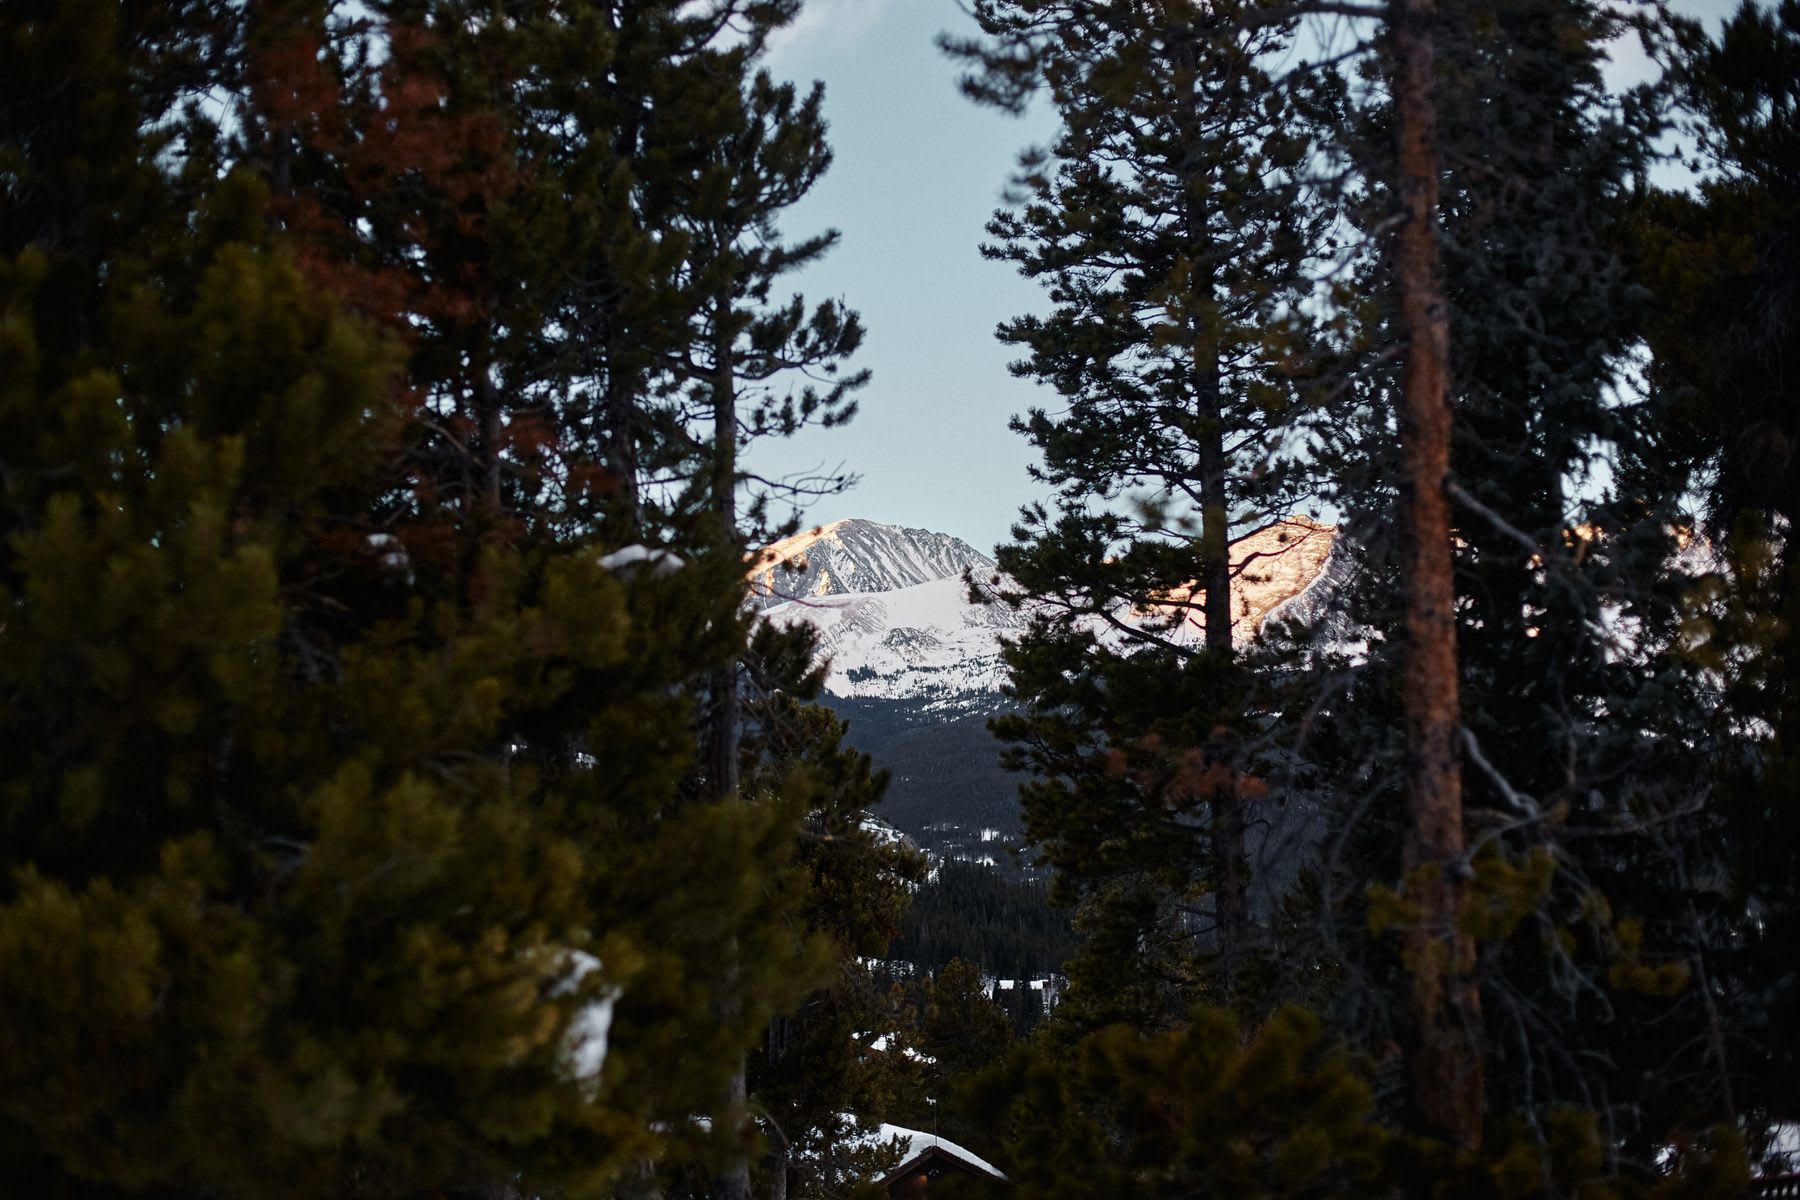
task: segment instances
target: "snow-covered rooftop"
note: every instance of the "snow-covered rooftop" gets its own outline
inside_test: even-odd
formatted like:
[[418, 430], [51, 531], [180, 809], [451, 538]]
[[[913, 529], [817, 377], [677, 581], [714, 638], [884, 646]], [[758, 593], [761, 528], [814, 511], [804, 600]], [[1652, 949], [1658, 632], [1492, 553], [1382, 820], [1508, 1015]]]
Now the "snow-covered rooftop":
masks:
[[899, 1141], [902, 1156], [900, 1162], [884, 1176], [882, 1183], [904, 1174], [922, 1157], [933, 1149], [938, 1149], [975, 1169], [1001, 1179], [1007, 1178], [999, 1169], [956, 1143], [933, 1134], [884, 1123], [875, 1131], [861, 1136], [868, 1144], [883, 1144]]

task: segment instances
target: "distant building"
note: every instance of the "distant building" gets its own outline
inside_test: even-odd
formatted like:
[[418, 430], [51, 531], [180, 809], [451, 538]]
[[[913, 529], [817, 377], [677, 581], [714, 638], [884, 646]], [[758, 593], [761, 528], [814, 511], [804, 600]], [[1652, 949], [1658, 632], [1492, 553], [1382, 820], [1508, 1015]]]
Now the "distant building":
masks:
[[881, 1141], [902, 1138], [902, 1160], [880, 1179], [892, 1200], [915, 1200], [929, 1195], [932, 1182], [948, 1175], [960, 1175], [1004, 1180], [1005, 1176], [998, 1169], [959, 1145], [931, 1134], [884, 1124], [878, 1133]]

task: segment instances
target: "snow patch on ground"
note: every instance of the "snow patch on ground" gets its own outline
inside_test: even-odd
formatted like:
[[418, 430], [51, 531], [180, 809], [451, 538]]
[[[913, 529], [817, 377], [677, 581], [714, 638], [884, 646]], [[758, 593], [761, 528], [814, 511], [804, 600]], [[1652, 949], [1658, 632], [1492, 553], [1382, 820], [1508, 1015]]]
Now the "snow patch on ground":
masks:
[[[584, 1088], [590, 1096], [596, 1092], [607, 1055], [609, 1034], [618, 993], [616, 989], [608, 989], [597, 998], [579, 1009], [566, 1030], [561, 1049], [562, 1064], [565, 1074]], [[586, 977], [602, 968], [597, 956], [580, 950], [571, 950], [565, 955], [570, 971], [552, 988], [552, 995], [561, 996], [575, 992]]]

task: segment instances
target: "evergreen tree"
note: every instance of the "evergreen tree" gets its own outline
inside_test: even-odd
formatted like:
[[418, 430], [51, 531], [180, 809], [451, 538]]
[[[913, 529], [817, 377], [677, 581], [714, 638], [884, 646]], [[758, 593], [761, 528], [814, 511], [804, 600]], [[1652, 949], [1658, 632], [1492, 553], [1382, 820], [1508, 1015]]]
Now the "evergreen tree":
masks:
[[1651, 486], [1698, 491], [1703, 500], [1691, 555], [1710, 543], [1685, 607], [1685, 642], [1698, 663], [1723, 687], [1705, 733], [1717, 750], [1705, 760], [1721, 800], [1708, 849], [1681, 895], [1705, 950], [1707, 1009], [1695, 1015], [1697, 1051], [1680, 1061], [1678, 1078], [1755, 1131], [1793, 1117], [1784, 1082], [1794, 1068], [1793, 1016], [1797, 995], [1779, 949], [1796, 935], [1795, 861], [1800, 842], [1792, 805], [1782, 801], [1799, 783], [1800, 706], [1793, 680], [1793, 633], [1800, 618], [1800, 565], [1790, 532], [1799, 509], [1792, 455], [1800, 436], [1800, 395], [1793, 376], [1793, 296], [1800, 269], [1793, 234], [1800, 209], [1800, 132], [1795, 123], [1794, 77], [1800, 65], [1800, 8], [1742, 6], [1714, 42], [1697, 26], [1686, 26], [1674, 81], [1709, 177], [1693, 193], [1648, 191], [1638, 199], [1631, 232], [1637, 267], [1654, 294], [1645, 330], [1655, 423], [1642, 453], [1629, 464]]
[[[987, 255], [1013, 262], [1048, 288], [1052, 311], [1002, 324], [1000, 338], [1027, 351], [1014, 370], [1056, 389], [1067, 408], [1035, 410], [1013, 423], [1044, 456], [1035, 476], [1057, 489], [1053, 508], [1031, 507], [997, 561], [1035, 606], [1032, 630], [1009, 654], [1014, 691], [1030, 709], [994, 727], [1016, 745], [1010, 761], [1044, 781], [1025, 790], [1027, 827], [1090, 926], [1118, 927], [1119, 939], [1090, 938], [1089, 956], [1138, 945], [1147, 962], [1099, 958], [1075, 972], [1074, 1003], [1110, 1004], [1103, 981], [1188, 976], [1137, 1016], [1176, 1020], [1195, 998], [1192, 973], [1170, 965], [1198, 941], [1214, 949], [1213, 981], [1228, 995], [1250, 944], [1246, 826], [1257, 789], [1246, 777], [1244, 686], [1231, 613], [1231, 579], [1249, 566], [1231, 546], [1291, 514], [1308, 490], [1295, 455], [1310, 414], [1295, 383], [1305, 371], [1306, 268], [1330, 222], [1300, 178], [1338, 89], [1320, 75], [1277, 83], [1268, 64], [1292, 44], [1293, 22], [1244, 23], [1259, 4], [1120, 4], [987, 0], [973, 9], [987, 39], [951, 47], [979, 68], [965, 86], [975, 98], [1015, 108], [1033, 89], [1046, 92], [1063, 123], [1046, 159], [1023, 159], [1018, 206], [995, 215]], [[1132, 703], [1132, 695], [1158, 695], [1159, 712]], [[1148, 854], [1111, 853], [1128, 841]]]
[[[1653, 1074], [1630, 1032], [1650, 1021], [1704, 1045], [1717, 993], [1706, 980], [1725, 926], [1693, 913], [1718, 904], [1703, 775], [1708, 682], [1680, 652], [1679, 489], [1618, 474], [1614, 489], [1595, 483], [1594, 463], [1626, 464], [1645, 449], [1647, 408], [1617, 395], [1644, 314], [1617, 251], [1625, 192], [1656, 129], [1653, 109], [1605, 95], [1597, 65], [1618, 24], [1588, 4], [1522, 2], [1503, 7], [1305, 5], [1239, 13], [1212, 30], [1215, 46], [1313, 9], [1372, 20], [1345, 59], [1379, 49], [1346, 84], [1359, 107], [1314, 159], [1355, 168], [1345, 197], [1362, 237], [1342, 266], [1360, 271], [1327, 297], [1332, 358], [1313, 397], [1333, 415], [1313, 464], [1347, 519], [1329, 598], [1283, 659], [1274, 649], [1237, 661], [1238, 730], [1257, 729], [1276, 794], [1324, 799], [1334, 831], [1293, 900], [1314, 896], [1326, 918], [1316, 941], [1281, 907], [1278, 988], [1326, 1002], [1339, 1027], [1378, 1053], [1403, 1042], [1408, 1081], [1381, 1101], [1475, 1161], [1485, 1130], [1505, 1142], [1507, 1113], [1544, 1123], [1557, 1100], [1572, 1097], [1604, 1115], [1603, 1158], [1647, 1152], [1672, 1127], [1699, 1128], [1732, 1112]], [[1087, 948], [1074, 967], [1077, 1003], [1089, 962], [1108, 980], [1108, 1006], [1083, 1015], [1179, 1029], [1200, 973], [1178, 913], [1191, 872], [1179, 853], [1180, 801], [1218, 779], [1158, 760], [1144, 730], [1196, 745], [1180, 714], [1207, 713], [1190, 695], [1234, 695], [1135, 659], [1130, 675], [1068, 620], [1069, 637], [1037, 637], [1013, 654], [1014, 683], [1038, 711], [1008, 728], [1033, 775], [1025, 799], [1066, 896], [1086, 902]], [[1053, 77], [1060, 51], [1104, 24], [1055, 26], [1069, 5], [1019, 15], [1008, 56], [990, 52], [988, 82]], [[1004, 562], [1041, 603], [1103, 621], [1022, 552]], [[1113, 571], [1109, 544], [1063, 544], [1065, 573]], [[1066, 384], [1096, 348], [1065, 330]], [[1116, 493], [1071, 487], [1103, 515], [1079, 518], [1099, 526]], [[1082, 219], [1103, 228], [1125, 203]], [[1062, 279], [1058, 302], [1082, 293]]]
[[[32, 245], [13, 249], [8, 277], [9, 423], [29, 434], [9, 450], [19, 530], [8, 542], [4, 654], [7, 883], [0, 949], [5, 965], [8, 1177], [45, 1194], [398, 1195], [519, 1175], [590, 1192], [646, 1134], [633, 1077], [667, 1048], [646, 1037], [606, 1062], [620, 1099], [604, 1104], [576, 1043], [581, 1009], [648, 969], [638, 1002], [667, 1014], [685, 950], [671, 933], [595, 902], [598, 880], [642, 903], [652, 867], [705, 827], [673, 813], [662, 847], [640, 834], [590, 854], [588, 839], [610, 825], [616, 837], [666, 805], [681, 763], [659, 726], [681, 716], [660, 675], [695, 645], [682, 618], [660, 628], [634, 605], [673, 616], [684, 601], [667, 581], [630, 594], [595, 564], [591, 548], [553, 556], [497, 546], [478, 560], [482, 600], [463, 605], [434, 568], [370, 537], [369, 515], [390, 488], [404, 415], [392, 391], [401, 359], [387, 343], [316, 294], [266, 237], [258, 183], [232, 174], [205, 201], [188, 244], [155, 247], [167, 268], [110, 256], [123, 290], [105, 287], [101, 335], [72, 355], [44, 354], [30, 302], [44, 260]], [[569, 692], [609, 674], [619, 682], [589, 694], [591, 720], [615, 723], [612, 770], [546, 771], [508, 755]], [[581, 979], [576, 951], [597, 954], [608, 978]]]
[[920, 1050], [927, 1056], [926, 1089], [932, 1105], [931, 1128], [954, 1140], [965, 1140], [979, 1127], [971, 1112], [954, 1104], [956, 1090], [981, 1072], [1000, 1063], [1012, 1043], [1012, 1021], [991, 995], [989, 982], [977, 964], [959, 958], [935, 973], [927, 982], [919, 1038]]
[[[1574, 975], [1604, 976], [1612, 951], [1607, 924], [1577, 915], [1595, 898], [1593, 869], [1609, 859], [1561, 842], [1562, 824], [1609, 826], [1620, 804], [1670, 808], [1682, 784], [1643, 752], [1669, 713], [1644, 705], [1666, 661], [1670, 592], [1654, 582], [1668, 550], [1666, 497], [1599, 495], [1586, 483], [1593, 460], [1632, 445], [1638, 411], [1609, 400], [1639, 313], [1610, 239], [1625, 182], [1644, 153], [1645, 133], [1604, 94], [1596, 63], [1611, 28], [1588, 6], [1518, 4], [1477, 11], [1454, 5], [1390, 21], [1385, 94], [1346, 140], [1372, 184], [1357, 213], [1373, 249], [1362, 281], [1379, 302], [1367, 311], [1362, 372], [1333, 466], [1354, 569], [1338, 597], [1337, 636], [1349, 629], [1370, 648], [1347, 662], [1327, 654], [1299, 696], [1314, 778], [1332, 793], [1342, 841], [1329, 859], [1347, 872], [1325, 894], [1356, 895], [1373, 879], [1404, 877], [1405, 911], [1389, 924], [1404, 944], [1357, 960], [1345, 1012], [1379, 1044], [1395, 1039], [1407, 1047], [1416, 1115], [1469, 1147], [1479, 1142], [1484, 1095], [1506, 1112], [1522, 1072], [1537, 1074], [1571, 1058], [1552, 1028], [1581, 1043], [1598, 1023], [1580, 1016]], [[1510, 888], [1541, 878], [1542, 854], [1559, 862], [1524, 926], [1478, 922], [1471, 913], [1511, 906]], [[1439, 527], [1427, 540], [1444, 553], [1433, 596], [1443, 629], [1421, 627], [1420, 503]], [[1555, 926], [1585, 928], [1584, 964], [1530, 950]], [[1505, 1066], [1488, 1065], [1491, 1003], [1516, 1022], [1526, 994], [1535, 1020], [1493, 1043]], [[1447, 405], [1434, 420], [1400, 419], [1416, 387], [1443, 388]], [[1358, 945], [1366, 914], [1351, 904], [1330, 944], [1334, 955]], [[1439, 465], [1406, 464], [1422, 433], [1442, 438]], [[1606, 632], [1620, 618], [1643, 632], [1628, 648]], [[1408, 311], [1406, 291], [1435, 288], [1440, 299]], [[1419, 655], [1431, 636], [1449, 632], [1429, 669]], [[1422, 347], [1435, 357], [1427, 380], [1409, 374]], [[1391, 1008], [1376, 996], [1406, 988], [1411, 1000]], [[1434, 227], [1429, 246], [1405, 245], [1426, 222]], [[1430, 183], [1430, 197], [1407, 194], [1406, 176]], [[1392, 234], [1395, 207], [1422, 204]], [[1402, 126], [1427, 119], [1408, 152]], [[1390, 375], [1379, 364], [1397, 349], [1403, 369]], [[1508, 1075], [1500, 1089], [1482, 1079], [1493, 1068]], [[1410, 101], [1399, 75], [1415, 71]], [[1425, 339], [1416, 320], [1443, 326]]]
[[902, 843], [883, 841], [868, 827], [867, 814], [880, 800], [887, 776], [872, 770], [868, 757], [842, 744], [846, 726], [826, 709], [808, 703], [822, 683], [812, 631], [762, 626], [747, 660], [745, 759], [748, 796], [799, 792], [808, 798], [796, 856], [807, 882], [799, 914], [806, 930], [833, 960], [825, 983], [769, 1024], [762, 1047], [750, 1060], [747, 1084], [768, 1131], [770, 1151], [762, 1165], [759, 1195], [826, 1197], [880, 1173], [882, 1149], [868, 1144], [857, 1125], [895, 1115], [920, 1087], [918, 1062], [906, 1052], [902, 1029], [910, 1023], [900, 990], [878, 984], [866, 960], [883, 956], [925, 867], [922, 856]]
[[1088, 1035], [1069, 1059], [1049, 1058], [1037, 1047], [1020, 1047], [1003, 1065], [982, 1075], [966, 1092], [965, 1108], [991, 1133], [992, 1157], [1008, 1179], [950, 1194], [1008, 1195], [1041, 1200], [1098, 1196], [1369, 1197], [1416, 1196], [1532, 1200], [1563, 1194], [1602, 1195], [1638, 1200], [1726, 1200], [1743, 1195], [1748, 1182], [1742, 1159], [1729, 1152], [1695, 1156], [1680, 1174], [1614, 1174], [1606, 1160], [1603, 1129], [1590, 1113], [1559, 1111], [1538, 1130], [1508, 1128], [1486, 1155], [1449, 1153], [1441, 1142], [1411, 1137], [1383, 1123], [1366, 1066], [1332, 1040], [1314, 1014], [1285, 1007], [1249, 1031], [1222, 1010], [1197, 1009], [1183, 1027], [1149, 1036], [1120, 1025]]
[[[819, 258], [836, 240], [835, 231], [790, 243], [779, 238], [776, 219], [810, 190], [831, 161], [821, 111], [823, 88], [817, 84], [803, 101], [792, 84], [777, 84], [760, 69], [714, 115], [718, 124], [702, 142], [709, 149], [677, 208], [691, 248], [684, 283], [699, 298], [690, 341], [672, 372], [672, 381], [696, 413], [683, 426], [706, 428], [708, 439], [696, 445], [690, 503], [708, 513], [715, 554], [742, 564], [750, 547], [772, 536], [767, 520], [768, 494], [755, 496], [747, 511], [739, 507], [746, 476], [739, 454], [750, 441], [771, 434], [791, 434], [810, 421], [833, 424], [852, 415], [848, 394], [866, 380], [867, 372], [844, 377], [823, 392], [805, 382], [794, 395], [790, 381], [798, 374], [833, 376], [862, 340], [859, 321], [838, 302], [825, 302], [809, 312], [801, 296], [771, 304], [771, 290], [780, 277]], [[711, 677], [708, 700], [709, 788], [722, 799], [740, 792], [742, 704], [741, 664], [733, 662]], [[750, 13], [752, 34], [744, 46], [726, 55], [739, 78], [745, 76], [766, 32], [792, 19], [798, 4], [778, 3]], [[728, 1158], [711, 1191], [718, 1200], [749, 1200], [751, 1185], [749, 1156]], [[740, 1069], [731, 1080], [727, 1104], [741, 1110], [748, 1098], [746, 1071]], [[741, 985], [728, 977], [720, 998], [729, 1019]]]
[[[403, 232], [427, 229], [420, 253], [395, 259], [403, 271], [425, 275], [406, 290], [428, 296], [444, 282], [460, 299], [420, 314], [440, 339], [433, 437], [421, 450], [451, 493], [480, 477], [498, 519], [525, 524], [534, 536], [564, 538], [597, 529], [702, 555], [723, 571], [769, 533], [764, 496], [739, 518], [740, 448], [753, 438], [847, 418], [854, 375], [825, 390], [784, 386], [796, 367], [832, 373], [861, 338], [860, 325], [841, 305], [768, 304], [775, 278], [825, 252], [835, 234], [786, 245], [776, 239], [777, 216], [810, 188], [829, 161], [817, 88], [807, 99], [752, 70], [768, 34], [794, 16], [794, 0], [713, 3], [603, 4], [525, 10], [504, 23], [446, 6], [410, 44], [416, 63], [389, 56], [350, 106], [375, 133], [417, 73], [427, 100], [445, 91], [435, 80], [451, 69], [476, 126], [467, 153], [423, 165], [440, 192], [422, 212], [388, 211], [387, 222]], [[706, 760], [684, 786], [717, 801], [741, 797], [740, 668], [736, 660], [689, 684], [704, 701], [698, 730]], [[767, 991], [720, 953], [715, 993], [731, 1024], [745, 990]], [[760, 821], [791, 825], [808, 804], [804, 795], [760, 796]], [[740, 1192], [748, 1166], [735, 1135], [718, 1138]], [[402, 4], [390, 16], [416, 24], [428, 10]], [[390, 192], [374, 189], [365, 199], [377, 211], [393, 208]], [[502, 351], [461, 349], [469, 335]], [[805, 982], [806, 971], [791, 970], [788, 995]], [[732, 1078], [733, 1104], [743, 1106], [742, 1077]], [[743, 636], [744, 615], [735, 611], [725, 620]], [[391, 152], [374, 173], [395, 169]], [[488, 143], [503, 129], [502, 154]]]
[[[696, 789], [696, 685], [742, 654], [742, 559], [689, 536], [683, 554], [608, 554], [647, 523], [615, 501], [644, 482], [603, 479], [615, 427], [591, 423], [577, 371], [535, 359], [542, 329], [572, 302], [572, 244], [642, 268], [631, 283], [643, 346], [676, 344], [666, 332], [651, 185], [628, 181], [644, 143], [598, 121], [649, 107], [583, 108], [579, 147], [545, 148], [548, 101], [586, 95], [570, 46], [598, 46], [623, 75], [740, 101], [742, 49], [707, 48], [744, 6], [477, 11], [446, 5], [64, 6], [4, 18], [3, 224], [0, 522], [0, 757], [5, 763], [0, 933], [5, 1091], [0, 1143], [8, 1177], [43, 1195], [602, 1194], [692, 1129], [775, 1011], [799, 997], [815, 957], [789, 927], [805, 878], [790, 867], [804, 792], [747, 807]], [[642, 17], [669, 39], [646, 51], [595, 33], [605, 15]], [[719, 950], [740, 946], [734, 1018], [719, 1020]], [[647, 413], [655, 393], [635, 374], [622, 392]], [[231, 106], [229, 133], [217, 105], [178, 107], [209, 91]], [[689, 443], [668, 439], [654, 461], [688, 461]], [[587, 186], [598, 161], [614, 188]]]
[[[1595, 464], [1637, 453], [1647, 412], [1618, 388], [1644, 310], [1616, 249], [1626, 189], [1646, 157], [1654, 113], [1606, 95], [1599, 69], [1604, 45], [1619, 29], [1590, 5], [1520, 3], [1479, 12], [1446, 6], [1435, 30], [1442, 270], [1454, 421], [1445, 493], [1454, 506], [1457, 676], [1461, 710], [1454, 731], [1463, 771], [1465, 849], [1443, 867], [1456, 897], [1448, 918], [1466, 943], [1460, 985], [1480, 989], [1480, 1019], [1467, 1012], [1454, 1023], [1485, 1061], [1485, 1105], [1492, 1118], [1569, 1095], [1609, 1115], [1623, 1153], [1649, 1150], [1624, 1131], [1659, 1137], [1667, 1125], [1638, 1122], [1657, 1083], [1633, 1064], [1632, 1040], [1649, 1020], [1673, 1025], [1705, 1004], [1676, 981], [1700, 968], [1692, 929], [1672, 897], [1694, 893], [1696, 779], [1691, 733], [1706, 705], [1699, 679], [1674, 655], [1679, 583], [1670, 574], [1679, 497], [1665, 490], [1603, 485]], [[1369, 828], [1357, 872], [1408, 871], [1401, 930], [1432, 922], [1429, 881], [1379, 848], [1405, 818], [1365, 791]], [[1383, 512], [1386, 486], [1345, 498], [1370, 519]], [[1362, 760], [1403, 771], [1375, 735]], [[1690, 1104], [1685, 1118], [1703, 1125], [1723, 1114]], [[1378, 532], [1363, 536], [1364, 549], [1385, 555]], [[1403, 947], [1415, 981], [1421, 949]], [[1402, 623], [1396, 614], [1373, 620], [1389, 630]], [[1372, 686], [1388, 687], [1377, 658]]]

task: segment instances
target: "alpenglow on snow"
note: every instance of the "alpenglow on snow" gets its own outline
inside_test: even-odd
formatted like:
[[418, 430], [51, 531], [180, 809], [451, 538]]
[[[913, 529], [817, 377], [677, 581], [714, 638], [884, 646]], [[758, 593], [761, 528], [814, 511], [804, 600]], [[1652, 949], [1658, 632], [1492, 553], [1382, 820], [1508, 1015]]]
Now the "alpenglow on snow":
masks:
[[[819, 630], [821, 653], [831, 662], [825, 688], [840, 698], [903, 701], [943, 714], [990, 710], [1004, 680], [1000, 639], [1019, 635], [1027, 625], [1027, 614], [1002, 603], [971, 603], [962, 577], [967, 570], [984, 584], [993, 578], [994, 562], [957, 537], [852, 518], [819, 527], [766, 547], [750, 564], [750, 593], [766, 619], [783, 625], [803, 621]], [[1298, 518], [1276, 524], [1234, 547], [1234, 558], [1244, 564], [1233, 587], [1233, 618], [1252, 636], [1267, 618], [1321, 583], [1335, 531]], [[1119, 616], [1131, 621], [1163, 621], [1175, 614], [1175, 639], [1200, 641], [1199, 611], [1183, 604], [1186, 595], [1170, 597], [1174, 604]]]
[[760, 607], [769, 608], [787, 601], [858, 592], [889, 592], [928, 582], [960, 577], [965, 569], [992, 571], [995, 563], [962, 540], [946, 534], [858, 519], [845, 519], [807, 531], [767, 546], [754, 560], [750, 577], [751, 591]]

